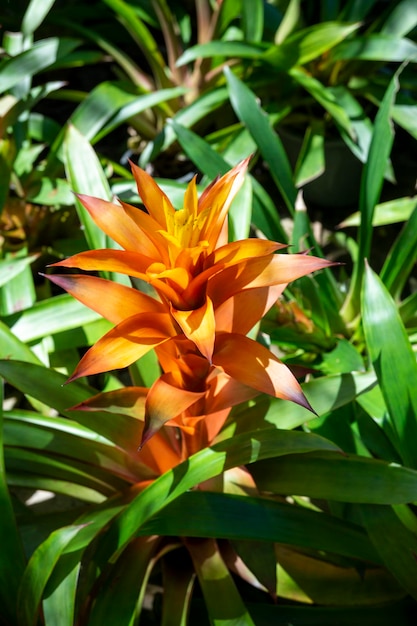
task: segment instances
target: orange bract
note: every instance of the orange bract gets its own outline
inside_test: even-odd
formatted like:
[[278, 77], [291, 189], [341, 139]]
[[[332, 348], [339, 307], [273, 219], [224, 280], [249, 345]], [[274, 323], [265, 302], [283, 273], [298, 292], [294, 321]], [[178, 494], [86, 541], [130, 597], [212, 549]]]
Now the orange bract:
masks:
[[[245, 336], [270, 308], [289, 282], [330, 264], [326, 260], [302, 254], [275, 254], [285, 245], [260, 239], [250, 239], [227, 243], [227, 212], [242, 183], [248, 164], [246, 159], [213, 183], [198, 198], [195, 179], [187, 186], [183, 209], [175, 210], [167, 196], [147, 173], [133, 164], [132, 169], [146, 212], [124, 203], [113, 203], [86, 196], [78, 196], [94, 221], [123, 248], [82, 252], [54, 265], [90, 271], [113, 271], [146, 281], [154, 288], [155, 298], [117, 283], [85, 275], [51, 276], [51, 280], [116, 325], [83, 356], [71, 379], [128, 366], [150, 350], [155, 349], [164, 373], [146, 394], [144, 442], [165, 423], [178, 426], [188, 438], [194, 437], [193, 448], [197, 437], [201, 445], [207, 445], [218, 431], [232, 406], [259, 393], [264, 393], [294, 401], [310, 409], [297, 381], [285, 365], [258, 343]], [[200, 424], [209, 414], [213, 428], [206, 428]], [[136, 393], [128, 387], [125, 394]]]

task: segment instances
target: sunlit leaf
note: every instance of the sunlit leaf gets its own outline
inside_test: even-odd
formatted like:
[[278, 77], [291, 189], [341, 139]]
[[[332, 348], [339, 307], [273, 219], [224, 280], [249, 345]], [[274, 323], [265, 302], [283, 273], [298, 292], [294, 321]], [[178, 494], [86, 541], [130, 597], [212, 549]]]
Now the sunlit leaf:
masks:
[[381, 389], [399, 444], [404, 463], [412, 467], [417, 468], [417, 458], [414, 442], [417, 437], [417, 365], [414, 353], [394, 302], [379, 278], [368, 266], [365, 273], [362, 295], [363, 321], [366, 342], [370, 360], [376, 372]]

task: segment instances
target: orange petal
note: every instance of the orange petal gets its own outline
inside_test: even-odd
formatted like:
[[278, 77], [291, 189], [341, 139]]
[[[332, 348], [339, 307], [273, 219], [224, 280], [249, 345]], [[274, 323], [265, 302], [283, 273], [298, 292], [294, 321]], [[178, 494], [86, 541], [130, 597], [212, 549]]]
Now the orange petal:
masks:
[[51, 265], [53, 267], [60, 267], [77, 268], [88, 271], [110, 271], [117, 272], [131, 276], [138, 277], [146, 280], [146, 270], [155, 260], [138, 253], [121, 250], [103, 249], [101, 250], [91, 250], [74, 255]]
[[174, 418], [194, 404], [205, 395], [205, 391], [201, 392], [195, 392], [182, 389], [172, 384], [172, 378], [169, 372], [161, 376], [150, 388], [146, 402], [145, 427], [142, 437], [141, 447], [168, 421]]
[[287, 247], [286, 244], [282, 244], [277, 242], [253, 238], [242, 240], [229, 243], [213, 251], [207, 258], [205, 262], [205, 267], [209, 267], [216, 264], [221, 263], [226, 265], [231, 265], [246, 259], [270, 255], [279, 250]]
[[242, 290], [275, 285], [285, 285], [297, 279], [314, 271], [328, 267], [335, 264], [325, 259], [301, 254], [274, 254], [270, 256], [245, 260], [231, 267], [227, 267], [220, 273], [214, 276], [209, 280], [207, 292], [212, 299], [215, 307]]
[[184, 207], [186, 210], [188, 215], [192, 215], [195, 219], [197, 217], [198, 209], [198, 199], [196, 183], [196, 176], [194, 176], [188, 185], [185, 192], [184, 197]]
[[312, 410], [298, 382], [289, 369], [267, 349], [260, 344], [242, 335], [222, 333], [217, 336], [213, 360], [214, 364], [221, 367], [228, 375], [241, 383], [259, 391], [283, 399], [290, 400], [306, 408]]
[[152, 349], [165, 341], [176, 333], [169, 316], [165, 314], [143, 313], [126, 319], [105, 335], [89, 349], [79, 363], [73, 374], [68, 380], [68, 383], [82, 376], [86, 376], [129, 366], [135, 361]]
[[137, 419], [144, 420], [145, 412], [145, 403], [148, 389], [143, 387], [127, 387], [112, 391], [98, 394], [90, 398], [71, 408], [73, 410], [96, 411], [104, 411], [112, 413], [129, 415]]
[[144, 234], [126, 214], [120, 205], [97, 198], [85, 195], [78, 194], [77, 197], [90, 214], [94, 221], [101, 229], [104, 232], [121, 246], [127, 250], [136, 250], [140, 249]]
[[133, 175], [137, 184], [137, 188], [140, 196], [149, 214], [166, 230], [167, 226], [166, 214], [167, 212], [171, 213], [175, 211], [170, 201], [164, 192], [159, 187], [152, 177], [143, 170], [131, 162], [130, 163]]
[[241, 291], [224, 302], [215, 310], [216, 331], [231, 332], [246, 335], [276, 302], [278, 298], [285, 289], [285, 285], [278, 285], [276, 286], [259, 288]]
[[232, 201], [243, 183], [244, 178], [250, 158], [248, 157], [214, 183], [207, 192], [200, 197], [198, 212], [201, 216], [206, 210], [207, 216], [200, 238], [209, 242], [212, 248], [214, 248], [222, 231], [225, 220]]
[[211, 300], [207, 298], [203, 306], [195, 310], [187, 311], [177, 310], [173, 308], [171, 310], [172, 315], [181, 328], [187, 338], [193, 341], [202, 354], [211, 362], [214, 347], [215, 329], [215, 321], [213, 307]]
[[206, 410], [208, 414], [214, 413], [229, 408], [246, 401], [252, 399], [258, 395], [258, 391], [235, 380], [223, 372], [220, 372], [211, 382], [207, 391], [205, 400]]
[[135, 289], [110, 281], [100, 278], [87, 275], [48, 275], [47, 278], [65, 290], [85, 305], [113, 323], [117, 324], [125, 319], [141, 313], [164, 313], [164, 305], [153, 298]]
[[190, 278], [188, 273], [185, 269], [181, 267], [169, 269], [165, 269], [164, 264], [152, 264], [147, 270], [147, 274], [151, 283], [155, 278], [160, 279], [167, 279], [176, 291], [182, 292], [188, 285]]
[[[243, 261], [258, 259], [261, 257], [267, 257], [267, 263], [275, 251], [286, 246], [279, 243], [256, 239], [249, 239], [240, 241], [233, 242], [215, 250], [205, 261], [203, 271], [199, 272], [190, 283], [183, 295], [185, 300], [192, 302], [197, 298], [199, 293], [204, 290], [208, 279], [212, 279], [215, 275], [225, 271], [225, 268], [240, 264], [244, 271], [246, 265], [242, 264]], [[239, 275], [236, 269], [235, 276]]]
[[164, 263], [168, 262], [165, 256], [164, 242], [161, 236], [161, 225], [150, 215], [141, 209], [120, 201], [124, 211], [127, 215], [139, 228], [144, 233], [143, 244], [149, 251], [139, 248], [138, 251], [155, 258], [160, 258]]

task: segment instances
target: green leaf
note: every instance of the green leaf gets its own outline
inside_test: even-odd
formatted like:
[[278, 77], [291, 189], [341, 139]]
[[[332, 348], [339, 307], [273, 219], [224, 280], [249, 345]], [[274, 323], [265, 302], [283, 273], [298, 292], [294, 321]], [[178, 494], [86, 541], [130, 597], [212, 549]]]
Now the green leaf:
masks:
[[260, 108], [255, 94], [227, 68], [224, 69], [228, 84], [231, 103], [237, 116], [247, 128], [254, 139], [263, 157], [270, 167], [270, 172], [282, 195], [289, 211], [293, 214], [296, 195], [296, 189], [292, 180], [292, 174], [288, 159], [280, 139], [270, 125], [269, 120], [265, 112]]
[[[376, 205], [373, 215], [372, 224], [374, 226], [379, 226], [407, 221], [417, 206], [417, 200], [414, 198], [404, 197], [384, 202]], [[359, 226], [361, 219], [361, 213], [357, 212], [345, 219], [341, 223], [339, 227]]]
[[153, 475], [139, 460], [133, 459], [123, 450], [118, 447], [110, 445], [106, 439], [98, 436], [96, 432], [86, 428], [67, 418], [41, 416], [35, 412], [16, 411], [6, 412], [4, 430], [5, 444], [8, 448], [12, 447], [35, 451], [46, 456], [52, 455], [57, 460], [61, 459], [90, 465], [92, 475], [96, 469], [103, 470], [128, 482], [134, 483], [141, 477]]
[[353, 39], [342, 42], [337, 48], [332, 51], [332, 60], [337, 61], [357, 60], [366, 61], [402, 62], [408, 60], [416, 60], [417, 56], [417, 44], [408, 39], [380, 34], [362, 36], [358, 36]]
[[0, 544], [2, 547], [2, 557], [0, 561], [0, 600], [2, 608], [2, 616], [11, 623], [15, 623], [16, 619], [17, 595], [18, 588], [25, 566], [25, 559], [9, 493], [7, 483], [3, 447], [3, 385], [0, 380], [0, 507], [1, 511], [0, 532]]
[[244, 604], [229, 570], [225, 563], [215, 540], [207, 539], [194, 539], [186, 538], [185, 544], [191, 556], [200, 584], [210, 618], [211, 623], [215, 626], [255, 626], [253, 621]]
[[15, 336], [23, 342], [32, 342], [43, 337], [57, 333], [61, 333], [67, 330], [81, 327], [85, 325], [100, 319], [99, 315], [76, 300], [66, 293], [37, 302], [30, 308], [18, 314], [11, 315], [5, 318], [5, 321]]
[[365, 457], [329, 452], [294, 454], [254, 464], [251, 469], [259, 488], [273, 493], [321, 498], [342, 502], [379, 504], [400, 504], [414, 502], [417, 482], [417, 472], [408, 468]]
[[[371, 373], [363, 373], [353, 372], [344, 374], [318, 378], [302, 385], [303, 390], [310, 403], [319, 415], [323, 415], [349, 403], [357, 398], [357, 396], [369, 389], [375, 384], [375, 375]], [[277, 427], [286, 429], [295, 428], [315, 417], [302, 408], [277, 399], [272, 399], [270, 408], [265, 417], [266, 422], [274, 423]]]
[[32, 203], [50, 206], [72, 206], [74, 202], [74, 197], [67, 181], [63, 179], [46, 177], [43, 177], [27, 190], [27, 199]]
[[59, 38], [49, 38], [34, 43], [31, 48], [9, 59], [3, 60], [0, 65], [0, 93], [5, 92], [27, 78], [28, 76], [32, 76], [47, 68], [56, 62], [64, 58], [80, 44], [79, 40], [61, 37]]
[[176, 550], [165, 555], [162, 561], [163, 581], [164, 594], [163, 601], [161, 626], [187, 626], [192, 593], [195, 577], [195, 573], [189, 561], [183, 558], [180, 558]]
[[361, 505], [360, 509], [364, 523], [370, 538], [388, 568], [408, 593], [417, 599], [417, 536], [403, 525], [391, 507], [381, 506]]
[[127, 84], [107, 81], [100, 83], [82, 102], [71, 117], [71, 123], [88, 139], [93, 143], [102, 138], [117, 127], [140, 113], [168, 100], [184, 95], [187, 90], [181, 87], [156, 91], [155, 93], [141, 94]]
[[81, 563], [77, 561], [69, 572], [53, 589], [42, 602], [43, 613], [45, 622], [45, 626], [54, 626], [58, 624], [61, 626], [73, 626], [74, 622], [76, 590], [81, 568]]
[[38, 257], [35, 255], [20, 258], [11, 258], [0, 260], [0, 286], [4, 285], [10, 281], [23, 271], [29, 265]]
[[21, 311], [28, 307], [32, 306], [36, 298], [33, 275], [29, 263], [34, 259], [30, 259], [27, 263], [23, 263], [23, 268], [14, 276], [13, 280], [6, 283], [0, 288], [0, 316], [6, 316], [13, 313]]
[[157, 87], [164, 87], [171, 86], [171, 83], [167, 77], [166, 70], [166, 65], [164, 59], [157, 42], [152, 35], [150, 30], [141, 18], [133, 6], [123, 0], [104, 0], [105, 4], [115, 11], [118, 19], [122, 22], [137, 44], [143, 53], [151, 69], [156, 81]]
[[[77, 192], [95, 196], [111, 201], [111, 191], [107, 180], [96, 154], [87, 140], [74, 126], [70, 125], [67, 130], [64, 143], [64, 156], [67, 176], [72, 189]], [[80, 202], [76, 200], [77, 211], [83, 225], [87, 241], [91, 249], [99, 249], [107, 247], [107, 237], [95, 223]]]
[[380, 275], [383, 282], [395, 299], [399, 297], [413, 268], [417, 258], [417, 207], [416, 207], [399, 235], [395, 241], [385, 261]]
[[62, 415], [69, 417], [127, 450], [136, 453], [140, 440], [139, 432], [141, 426], [136, 419], [120, 414], [116, 421], [113, 414], [102, 412], [74, 411], [68, 409], [96, 394], [96, 390], [77, 381], [65, 386], [66, 377], [57, 372], [38, 365], [18, 361], [2, 360], [0, 364], [0, 374], [12, 385], [27, 395], [35, 398], [55, 409]]
[[182, 66], [192, 62], [200, 58], [222, 57], [229, 58], [246, 58], [253, 59], [260, 58], [264, 52], [264, 48], [259, 46], [238, 41], [212, 41], [207, 43], [190, 47], [181, 55], [177, 62], [177, 66]]
[[390, 119], [391, 109], [397, 91], [399, 87], [398, 77], [396, 73], [390, 82], [376, 116], [373, 135], [369, 151], [368, 159], [365, 165], [361, 181], [360, 196], [360, 203], [361, 221], [359, 231], [359, 248], [358, 259], [354, 266], [349, 292], [343, 306], [343, 313], [350, 322], [358, 313], [360, 296], [365, 263], [365, 259], [369, 257], [372, 238], [372, 226], [374, 210], [381, 192], [387, 162], [393, 142], [393, 131]]
[[417, 456], [414, 443], [417, 437], [417, 362], [412, 348], [394, 302], [379, 277], [367, 266], [362, 293], [363, 324], [366, 342], [370, 360], [375, 370], [388, 411], [398, 439], [400, 450], [404, 463], [412, 467], [417, 468]]
[[192, 537], [220, 537], [235, 540], [256, 540], [264, 542], [274, 542], [318, 550], [379, 563], [379, 558], [361, 528], [324, 513], [268, 499], [202, 491], [191, 491], [182, 495], [151, 518], [140, 530], [140, 534], [174, 535]]
[[417, 107], [415, 104], [405, 105], [399, 104], [393, 107], [392, 115], [394, 122], [404, 129], [415, 139], [417, 139], [417, 121], [416, 117]]
[[399, 0], [393, 8], [382, 27], [380, 31], [384, 34], [398, 36], [403, 36], [412, 31], [417, 26], [417, 6], [413, 0]]
[[[406, 601], [398, 601], [398, 591], [395, 599], [387, 602], [387, 598], [375, 605], [349, 606], [331, 606], [331, 607], [296, 605], [288, 603], [281, 603], [277, 605], [262, 603], [247, 603], [257, 626], [270, 626], [274, 624], [281, 624], [299, 626], [382, 626], [410, 626], [410, 603]], [[334, 568], [329, 577], [325, 576], [321, 578], [322, 588], [326, 588], [326, 581], [331, 580], [335, 571]], [[358, 588], [363, 590], [363, 581], [358, 581]], [[196, 623], [200, 623], [198, 617]], [[346, 584], [344, 586], [346, 593]]]
[[24, 573], [21, 584], [18, 605], [19, 624], [23, 626], [35, 626], [38, 622], [38, 614], [42, 596], [51, 571], [56, 564], [61, 554], [65, 549], [68, 544], [76, 535], [83, 526], [68, 526], [60, 529], [52, 533], [48, 539], [42, 544], [37, 549], [32, 556]]
[[323, 173], [325, 169], [324, 144], [324, 136], [322, 127], [317, 128], [310, 126], [307, 129], [301, 150], [296, 164], [295, 177], [297, 187], [301, 187], [310, 181], [315, 179]]
[[354, 133], [351, 121], [346, 110], [339, 103], [332, 89], [323, 85], [320, 81], [313, 76], [295, 67], [290, 70], [291, 77], [300, 84], [302, 88], [312, 95], [315, 100], [325, 109], [341, 128], [349, 135], [353, 137]]
[[280, 45], [272, 47], [264, 54], [263, 58], [266, 62], [270, 63], [279, 69], [287, 70], [296, 65], [303, 65], [316, 59], [333, 48], [347, 37], [358, 29], [360, 25], [359, 23], [349, 24], [343, 24], [339, 22], [328, 22], [321, 24], [315, 24], [304, 29], [295, 32], [291, 35]]
[[268, 428], [266, 429], [235, 436], [199, 452], [157, 479], [131, 502], [103, 536], [99, 550], [100, 555], [99, 560], [106, 560], [115, 552], [125, 546], [149, 518], [186, 491], [202, 482], [220, 474], [227, 469], [272, 456], [286, 455], [292, 452], [322, 449], [328, 450], [337, 449], [332, 443], [314, 435], [290, 431], [282, 431]]
[[89, 626], [101, 626], [106, 623], [121, 626], [130, 626], [134, 617], [140, 609], [144, 598], [146, 585], [149, 574], [161, 548], [161, 540], [157, 537], [140, 537], [131, 541], [101, 582], [100, 591], [96, 599], [88, 621]]
[[242, 5], [242, 23], [245, 41], [254, 42], [261, 42], [262, 40], [264, 24], [264, 4], [263, 0], [243, 0]]
[[55, 0], [30, 0], [30, 1], [23, 17], [21, 29], [25, 36], [33, 34], [43, 21], [46, 16], [55, 2]]
[[[217, 89], [213, 89], [203, 94], [191, 104], [181, 109], [173, 118], [177, 122], [183, 126], [189, 128], [199, 121], [207, 116], [211, 115], [228, 99], [228, 93], [226, 87], [222, 87]], [[141, 155], [140, 162], [141, 167], [145, 167], [149, 162], [153, 161], [161, 151], [165, 151], [177, 138], [172, 126], [167, 125], [157, 136], [153, 142], [150, 142]]]
[[40, 365], [40, 359], [32, 352], [28, 346], [26, 346], [0, 319], [0, 359], [11, 359], [31, 362]]
[[182, 147], [187, 155], [198, 168], [212, 180], [218, 175], [224, 175], [230, 168], [230, 164], [227, 163], [222, 156], [215, 151], [207, 142], [198, 135], [180, 124], [174, 119], [169, 121], [168, 126], [172, 127]]

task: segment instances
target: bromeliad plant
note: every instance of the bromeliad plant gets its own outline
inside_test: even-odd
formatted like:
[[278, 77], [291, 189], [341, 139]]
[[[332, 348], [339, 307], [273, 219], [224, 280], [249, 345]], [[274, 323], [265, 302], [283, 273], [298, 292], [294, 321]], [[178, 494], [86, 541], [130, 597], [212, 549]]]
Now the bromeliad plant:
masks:
[[[247, 335], [274, 303], [288, 283], [306, 274], [329, 265], [326, 260], [306, 255], [274, 254], [284, 245], [255, 238], [228, 243], [227, 211], [242, 182], [249, 160], [245, 160], [221, 178], [213, 182], [198, 198], [195, 179], [187, 186], [183, 209], [176, 211], [167, 197], [146, 172], [132, 165], [139, 192], [147, 211], [122, 203], [118, 204], [86, 196], [78, 196], [96, 223], [124, 249], [86, 251], [59, 262], [53, 266], [95, 271], [118, 272], [147, 283], [155, 291], [153, 296], [131, 287], [97, 277], [82, 275], [50, 275], [50, 279], [114, 324], [113, 328], [84, 355], [70, 380], [111, 370], [127, 367], [154, 348], [164, 372], [146, 393], [143, 443], [165, 423], [176, 426], [193, 435], [195, 424], [208, 414], [216, 414], [259, 393], [265, 393], [309, 407], [296, 379], [274, 354]], [[127, 388], [116, 393], [123, 406], [135, 404], [135, 397], [143, 397], [143, 389]], [[201, 439], [206, 445], [219, 430], [228, 414], [226, 410], [213, 428], [204, 426], [212, 435]], [[107, 401], [114, 407], [115, 394], [111, 391]], [[105, 397], [101, 396], [98, 403], [102, 410], [105, 406]], [[196, 450], [191, 442], [187, 449]]]
[[[66, 376], [44, 365], [16, 335], [32, 329], [32, 344], [42, 330], [58, 348], [81, 341], [75, 328], [84, 308], [75, 301], [72, 320], [53, 302], [14, 321], [15, 335], [0, 324], [2, 357], [0, 372], [11, 386], [21, 391], [31, 408], [4, 410], [4, 451], [9, 485], [46, 489], [78, 497], [80, 507], [40, 516], [16, 503], [13, 512], [4, 480], [0, 482], [4, 513], [0, 531], [7, 554], [1, 569], [4, 613], [10, 624], [98, 624], [109, 622], [127, 626], [145, 618], [144, 599], [149, 578], [163, 588], [162, 626], [200, 622], [222, 623], [225, 606], [231, 623], [260, 624], [298, 618], [328, 622], [348, 613], [353, 623], [367, 623], [365, 605], [372, 605], [372, 614], [388, 625], [393, 611], [407, 625], [405, 595], [413, 592], [412, 533], [394, 515], [406, 519], [417, 485], [415, 469], [358, 455], [338, 434], [338, 445], [318, 435], [296, 429], [313, 416], [296, 380], [271, 352], [247, 334], [269, 309], [288, 282], [316, 268], [326, 268], [328, 261], [303, 254], [283, 254], [279, 245], [266, 240], [227, 241], [227, 212], [248, 168], [246, 160], [208, 187], [198, 200], [194, 181], [186, 192], [183, 208], [175, 212], [168, 198], [143, 171], [133, 168], [146, 212], [125, 204], [81, 197], [85, 209], [123, 249], [91, 250], [59, 262], [56, 266], [103, 272], [103, 276], [50, 274], [51, 279], [94, 308], [91, 319], [97, 322], [97, 311], [115, 325], [87, 351], [65, 387]], [[332, 417], [345, 423], [358, 394], [371, 401], [368, 391], [376, 382], [375, 372], [355, 372], [357, 360], [349, 369], [341, 369], [303, 384], [303, 391], [322, 418], [310, 426], [331, 438]], [[134, 383], [126, 385], [126, 376], [110, 376], [104, 393], [77, 379], [107, 370], [128, 366]], [[378, 530], [378, 515], [384, 525], [404, 534], [400, 559], [391, 554]], [[274, 603], [276, 596], [305, 604], [294, 608]], [[159, 357], [156, 366], [140, 365], [153, 352]], [[45, 326], [45, 315], [50, 307], [54, 328]], [[323, 506], [296, 496], [326, 499]], [[92, 338], [90, 326], [80, 321], [80, 330]], [[118, 281], [130, 275], [131, 286]], [[306, 607], [313, 601], [322, 607]]]

